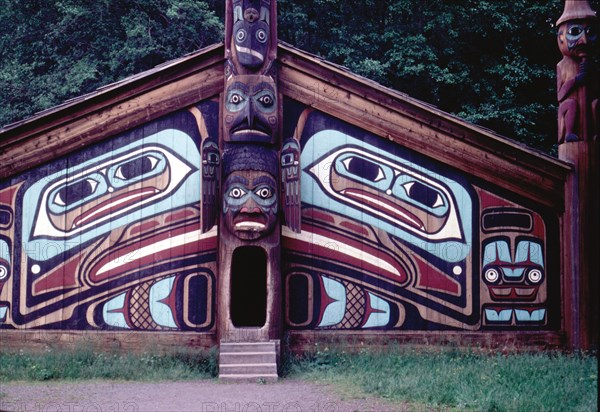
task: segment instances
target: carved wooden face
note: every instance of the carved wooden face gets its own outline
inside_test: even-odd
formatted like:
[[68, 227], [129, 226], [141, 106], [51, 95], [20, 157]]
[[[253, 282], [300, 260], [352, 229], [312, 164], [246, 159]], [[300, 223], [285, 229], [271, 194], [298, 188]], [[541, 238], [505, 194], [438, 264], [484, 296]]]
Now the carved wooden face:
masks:
[[278, 125], [277, 110], [277, 95], [274, 81], [271, 77], [259, 75], [240, 75], [231, 77], [227, 80], [224, 110], [224, 119], [225, 141], [268, 143], [274, 144]]
[[235, 171], [228, 176], [225, 181], [223, 196], [223, 208], [226, 227], [240, 239], [249, 240], [258, 239], [272, 232], [276, 224], [278, 207], [276, 185], [275, 178], [266, 172], [258, 171]]
[[595, 22], [588, 20], [571, 20], [565, 22], [558, 27], [558, 43], [561, 53], [565, 56], [577, 59], [585, 58], [595, 46], [597, 39], [597, 28]]
[[251, 0], [235, 0], [233, 10], [233, 21], [232, 46], [239, 62], [243, 66], [252, 70], [256, 70], [263, 66], [269, 48], [270, 34], [270, 30], [269, 1]]

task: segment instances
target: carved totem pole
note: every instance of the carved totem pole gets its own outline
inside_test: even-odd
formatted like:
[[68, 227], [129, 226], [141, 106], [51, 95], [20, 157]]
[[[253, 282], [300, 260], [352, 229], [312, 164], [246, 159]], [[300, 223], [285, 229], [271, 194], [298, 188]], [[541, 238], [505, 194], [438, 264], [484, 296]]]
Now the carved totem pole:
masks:
[[556, 21], [558, 46], [563, 57], [557, 66], [558, 130], [559, 158], [573, 164], [573, 172], [566, 184], [565, 212], [562, 223], [562, 240], [565, 253], [563, 257], [563, 269], [565, 274], [564, 305], [571, 307], [573, 316], [565, 320], [565, 328], [568, 333], [571, 345], [580, 348], [588, 348], [594, 345], [593, 337], [597, 335], [598, 305], [593, 303], [598, 298], [592, 294], [598, 290], [599, 213], [598, 190], [599, 177], [598, 172], [599, 149], [598, 142], [599, 120], [598, 114], [599, 74], [594, 62], [597, 37], [597, 17], [587, 0], [566, 0], [563, 15]]
[[[277, 37], [275, 0], [228, 0], [226, 4], [226, 27], [225, 46], [226, 50], [225, 85], [222, 106], [222, 127], [220, 145], [222, 164], [221, 174], [222, 188], [219, 257], [219, 332], [221, 341], [261, 341], [280, 338], [281, 329], [281, 311], [280, 239], [281, 235], [280, 201], [291, 197], [281, 192], [289, 185], [299, 191], [298, 179], [290, 179], [286, 169], [282, 179], [280, 171], [281, 148], [280, 125], [281, 102], [277, 90], [276, 65]], [[283, 211], [299, 216], [300, 207], [298, 195], [293, 206], [282, 204]], [[290, 217], [298, 226], [291, 229], [299, 230], [299, 217]], [[298, 151], [299, 147], [295, 141], [290, 145]], [[291, 157], [283, 153], [284, 162]]]

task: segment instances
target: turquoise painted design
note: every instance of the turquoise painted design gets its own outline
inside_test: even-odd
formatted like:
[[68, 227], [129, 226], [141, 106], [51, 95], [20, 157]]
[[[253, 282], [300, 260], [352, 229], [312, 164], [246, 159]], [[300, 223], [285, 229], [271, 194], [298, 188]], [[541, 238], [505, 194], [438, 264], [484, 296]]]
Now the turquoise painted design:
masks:
[[371, 309], [373, 312], [369, 316], [362, 328], [371, 328], [387, 326], [390, 321], [390, 307], [389, 303], [377, 296], [370, 292], [367, 292], [368, 294]]
[[102, 313], [103, 319], [106, 324], [110, 326], [119, 328], [130, 329], [129, 325], [127, 323], [123, 309], [125, 304], [126, 293], [122, 293], [107, 301], [103, 306]]
[[163, 302], [167, 300], [172, 292], [175, 280], [175, 276], [174, 276], [160, 280], [151, 286], [149, 296], [149, 307], [152, 318], [158, 325], [168, 328], [177, 328], [172, 311], [169, 305]]
[[485, 309], [485, 315], [487, 320], [491, 322], [501, 322], [506, 323], [511, 321], [513, 310], [511, 309], [505, 309], [497, 311], [492, 309]]
[[518, 322], [541, 322], [545, 319], [546, 309], [539, 309], [531, 311], [524, 310], [520, 309], [515, 309], [515, 315]]
[[323, 276], [321, 277], [326, 295], [333, 301], [328, 304], [323, 313], [322, 319], [318, 326], [323, 327], [335, 325], [341, 322], [344, 317], [346, 306], [346, 290], [343, 284], [334, 280]]
[[[471, 251], [473, 229], [471, 224], [472, 200], [466, 189], [459, 183], [428, 169], [336, 130], [322, 130], [310, 137], [303, 148], [301, 156], [303, 171], [301, 182], [302, 202], [344, 215], [381, 229], [396, 237], [428, 252], [448, 262], [458, 262], [464, 260]], [[424, 218], [406, 210], [417, 210]], [[347, 187], [339, 188], [342, 177]]]
[[[196, 165], [200, 165], [200, 154], [191, 137], [180, 130], [167, 129], [90, 160], [47, 176], [32, 185], [24, 194], [23, 204], [38, 206], [23, 208], [23, 230], [24, 248], [29, 255], [39, 261], [47, 260], [78, 246], [83, 243], [108, 233], [114, 228], [138, 221], [141, 216], [149, 217], [181, 206], [200, 202], [200, 171]], [[95, 202], [99, 203], [86, 213], [79, 213], [78, 209]], [[100, 200], [109, 196], [113, 198], [104, 205]], [[70, 211], [80, 216], [68, 219]], [[124, 191], [122, 196], [114, 196], [120, 191]]]

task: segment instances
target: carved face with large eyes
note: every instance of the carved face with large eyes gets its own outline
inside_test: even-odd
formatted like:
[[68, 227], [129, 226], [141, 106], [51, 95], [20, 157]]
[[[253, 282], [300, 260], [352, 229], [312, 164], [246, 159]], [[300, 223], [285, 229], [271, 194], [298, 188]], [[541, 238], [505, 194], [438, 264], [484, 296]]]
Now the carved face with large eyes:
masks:
[[564, 56], [568, 56], [577, 59], [585, 58], [594, 47], [597, 40], [597, 28], [595, 22], [590, 20], [569, 20], [560, 25], [558, 31], [558, 43], [560, 51]]
[[237, 171], [230, 174], [227, 178], [224, 185], [223, 208], [225, 219], [225, 223], [229, 230], [242, 240], [255, 240], [271, 232], [274, 228], [276, 223], [278, 206], [276, 189], [277, 187], [275, 179], [270, 174], [260, 171]]
[[278, 125], [276, 91], [274, 80], [270, 76], [249, 75], [231, 76], [226, 85], [226, 92], [224, 110], [225, 141], [267, 143], [274, 144]]
[[242, 66], [254, 70], [259, 69], [264, 63], [268, 51], [270, 38], [270, 20], [269, 1], [262, 0], [234, 0], [233, 9], [233, 20], [232, 47], [237, 56], [237, 59]]

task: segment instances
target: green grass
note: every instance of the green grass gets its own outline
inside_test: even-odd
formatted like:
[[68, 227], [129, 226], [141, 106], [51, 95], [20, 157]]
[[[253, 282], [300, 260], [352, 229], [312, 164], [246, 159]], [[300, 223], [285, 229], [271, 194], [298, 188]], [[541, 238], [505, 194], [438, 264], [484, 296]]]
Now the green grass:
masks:
[[597, 357], [592, 355], [553, 353], [526, 353], [505, 355], [472, 350], [443, 349], [431, 350], [403, 348], [390, 348], [384, 353], [375, 353], [364, 350], [357, 354], [349, 354], [339, 350], [317, 347], [315, 352], [290, 360], [286, 366], [286, 376], [320, 381], [333, 384], [346, 393], [359, 392], [407, 405], [412, 410], [428, 410], [432, 409], [490, 411], [597, 411], [598, 375]]
[[[336, 349], [316, 345], [314, 351], [301, 357], [287, 356], [282, 368], [284, 377], [324, 382], [338, 387], [342, 395], [355, 396], [363, 394], [383, 398], [412, 410], [534, 411], [597, 411], [598, 371], [597, 357], [592, 355], [552, 352], [526, 353], [505, 355], [491, 351], [424, 347], [390, 347], [384, 353], [365, 350], [352, 354]], [[165, 354], [153, 353], [131, 354], [96, 353], [90, 350], [82, 349], [74, 351], [49, 351], [43, 354], [19, 353], [0, 353], [0, 381], [94, 380], [99, 379], [147, 381], [203, 379], [217, 376], [217, 351], [179, 350]]]
[[217, 357], [215, 348], [210, 351], [188, 350], [180, 350], [165, 354], [153, 353], [131, 354], [122, 354], [98, 353], [85, 349], [71, 351], [61, 350], [35, 354], [22, 352], [18, 353], [0, 353], [0, 382], [17, 381], [78, 380], [100, 379], [119, 380], [151, 381], [166, 380], [185, 380], [215, 377], [217, 372]]

